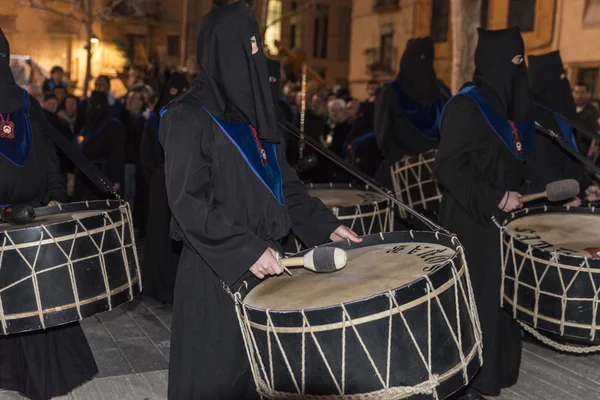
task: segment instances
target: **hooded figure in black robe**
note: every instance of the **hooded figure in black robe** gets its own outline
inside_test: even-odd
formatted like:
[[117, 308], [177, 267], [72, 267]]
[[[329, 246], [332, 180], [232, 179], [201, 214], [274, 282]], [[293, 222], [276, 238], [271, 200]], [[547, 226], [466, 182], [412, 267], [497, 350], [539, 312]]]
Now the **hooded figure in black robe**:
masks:
[[[66, 199], [65, 183], [60, 171], [58, 158], [54, 145], [44, 131], [49, 124], [39, 103], [24, 90], [16, 84], [9, 66], [9, 44], [0, 29], [0, 112], [3, 122], [0, 137], [0, 203], [3, 207], [7, 205], [29, 203], [35, 207], [45, 206], [50, 202], [60, 202]], [[42, 331], [4, 336], [0, 334], [0, 389], [16, 391], [33, 400], [44, 400], [66, 394], [90, 379], [98, 372], [88, 343], [78, 323]], [[2, 265], [3, 269], [10, 269], [10, 265]]]
[[[559, 52], [555, 51], [542, 55], [528, 57], [529, 63], [528, 67], [531, 92], [534, 103], [533, 114], [537, 122], [544, 127], [553, 131], [562, 136], [567, 145], [577, 152], [576, 129], [572, 126], [570, 121], [577, 121], [576, 107], [569, 82], [565, 74], [563, 63]], [[527, 185], [530, 192], [543, 192], [547, 183], [563, 179], [574, 179], [579, 182], [581, 190], [580, 196], [582, 200], [586, 192], [596, 198], [591, 192], [597, 192], [597, 188], [593, 185], [590, 176], [581, 163], [560, 146], [555, 140], [540, 132], [536, 132], [534, 144], [526, 163], [526, 173]], [[571, 200], [570, 205], [579, 206], [580, 199]]]
[[[73, 140], [83, 154], [90, 160], [115, 184], [115, 189], [119, 191], [124, 180], [125, 150], [126, 131], [121, 122], [111, 116], [108, 99], [104, 92], [93, 91], [89, 101], [89, 108], [86, 114], [86, 122], [81, 131]], [[80, 171], [76, 171], [74, 197], [76, 201], [100, 199], [104, 197], [95, 187]]]
[[181, 242], [176, 242], [170, 238], [170, 229], [171, 213], [169, 209], [165, 184], [164, 163], [164, 154], [158, 140], [158, 135], [160, 119], [160, 110], [175, 98], [186, 91], [189, 85], [185, 77], [178, 73], [174, 73], [170, 77], [162, 91], [159, 100], [146, 122], [140, 150], [142, 164], [149, 189], [149, 210], [143, 260], [142, 264], [144, 281], [144, 295], [152, 297], [162, 303], [173, 303], [175, 281], [181, 248]]
[[521, 353], [521, 336], [519, 324], [500, 307], [501, 264], [500, 259], [500, 233], [491, 217], [503, 222], [505, 213], [521, 206], [518, 192], [523, 176], [523, 164], [532, 146], [535, 129], [526, 67], [523, 61], [524, 45], [518, 27], [499, 31], [478, 30], [479, 38], [475, 54], [476, 71], [472, 83], [467, 83], [460, 92], [449, 101], [442, 115], [441, 136], [433, 172], [445, 190], [443, 195], [439, 218], [440, 224], [458, 237], [464, 247], [483, 333], [483, 367], [473, 381], [465, 399], [480, 399], [480, 394], [498, 396], [501, 389], [515, 384], [518, 378]]
[[434, 56], [434, 44], [430, 37], [409, 39], [400, 64], [400, 71], [395, 80], [385, 84], [376, 98], [374, 123], [376, 139], [383, 158], [375, 179], [388, 188], [393, 188], [390, 168], [393, 164], [399, 161], [406, 155], [416, 155], [437, 147], [439, 140], [439, 120], [444, 105], [448, 99], [448, 91], [436, 77], [433, 64]]
[[168, 201], [173, 214], [172, 237], [184, 243], [176, 283], [173, 311], [169, 377], [169, 399], [249, 399], [257, 397], [232, 298], [224, 291], [224, 285], [233, 286], [260, 260], [270, 256], [267, 242], [276, 241], [286, 235], [291, 227], [302, 240], [313, 246], [339, 234], [346, 238], [352, 236], [319, 200], [310, 197], [285, 160], [281, 136], [278, 131], [268, 77], [266, 59], [263, 53], [258, 25], [250, 10], [244, 2], [237, 2], [230, 5], [213, 9], [201, 21], [197, 43], [198, 76], [192, 88], [169, 105], [161, 120], [159, 138], [165, 152], [165, 171]]

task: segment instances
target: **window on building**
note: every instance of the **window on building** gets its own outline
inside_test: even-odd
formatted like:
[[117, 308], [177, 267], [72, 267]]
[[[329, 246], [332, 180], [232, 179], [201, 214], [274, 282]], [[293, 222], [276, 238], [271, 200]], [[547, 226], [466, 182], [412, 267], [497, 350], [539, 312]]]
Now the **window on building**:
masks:
[[598, 94], [599, 78], [599, 74], [600, 68], [583, 68], [579, 69], [578, 76], [578, 80], [576, 81], [587, 83], [590, 87], [592, 97], [597, 97], [599, 93]]
[[348, 61], [350, 57], [350, 49], [351, 27], [351, 8], [341, 8], [338, 13], [339, 19], [339, 36], [338, 61]]
[[449, 22], [450, 4], [449, 0], [432, 0], [431, 26], [431, 30], [430, 35], [434, 42], [446, 42], [448, 39]]
[[509, 0], [509, 6], [508, 27], [518, 26], [522, 32], [530, 32], [534, 30], [536, 0]]
[[268, 5], [266, 23], [267, 28], [265, 32], [265, 41], [264, 43], [271, 55], [278, 55], [278, 47], [275, 43], [281, 40], [281, 28], [282, 6], [282, 0], [269, 0]]
[[327, 58], [328, 26], [329, 22], [329, 6], [320, 4], [316, 4], [316, 15], [314, 29], [313, 58], [323, 59]]
[[379, 61], [379, 69], [385, 71], [393, 71], [393, 39], [394, 33], [392, 29], [387, 29], [382, 32], [380, 38]]
[[180, 36], [178, 35], [168, 35], [167, 38], [167, 55], [170, 57], [176, 57], [180, 56]]
[[481, 6], [480, 21], [480, 25], [483, 29], [487, 29], [488, 24], [489, 4], [489, 0], [482, 0]]
[[290, 27], [290, 49], [292, 49], [296, 48], [297, 44], [297, 28], [296, 24], [291, 24]]
[[587, 0], [583, 18], [584, 24], [589, 25], [600, 25], [600, 0]]

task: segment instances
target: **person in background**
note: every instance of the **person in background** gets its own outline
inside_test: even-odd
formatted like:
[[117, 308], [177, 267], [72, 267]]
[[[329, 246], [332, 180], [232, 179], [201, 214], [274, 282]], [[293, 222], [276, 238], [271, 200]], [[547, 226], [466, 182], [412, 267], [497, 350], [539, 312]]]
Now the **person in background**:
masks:
[[[576, 111], [580, 121], [583, 125], [583, 128], [596, 133], [600, 130], [599, 122], [600, 112], [590, 102], [591, 95], [590, 92], [590, 87], [587, 83], [579, 82], [573, 86], [573, 96], [576, 106]], [[596, 154], [590, 154], [591, 140], [586, 136], [576, 132], [576, 139], [579, 150], [581, 153], [589, 157], [597, 157]], [[592, 147], [592, 153], [594, 152]]]
[[346, 109], [346, 103], [341, 99], [335, 99], [328, 102], [329, 117], [322, 140], [322, 141], [326, 147], [338, 156], [343, 157], [344, 153], [344, 143], [351, 127], [347, 120]]
[[57, 97], [53, 94], [52, 93], [48, 93], [44, 95], [44, 100], [42, 104], [43, 109], [47, 112], [53, 115], [57, 113], [58, 107], [58, 101]]
[[65, 122], [68, 126], [71, 134], [71, 139], [75, 134], [75, 127], [77, 116], [77, 112], [79, 104], [79, 100], [75, 95], [68, 94], [65, 98], [63, 107], [58, 113], [58, 115], [64, 123]]
[[[87, 103], [89, 108], [86, 113], [86, 121], [80, 133], [74, 138], [74, 142], [85, 156], [100, 168], [113, 183], [115, 191], [120, 191], [123, 181], [125, 158], [125, 146], [126, 132], [121, 122], [113, 117], [111, 111], [106, 93], [102, 91], [93, 91]], [[75, 171], [74, 201], [79, 201], [100, 199], [104, 198], [94, 185], [79, 171]]]
[[370, 177], [374, 177], [381, 163], [381, 154], [377, 145], [374, 132], [374, 111], [375, 99], [379, 91], [380, 86], [378, 81], [369, 81], [366, 87], [367, 95], [367, 99], [359, 105], [354, 123], [347, 139], [347, 159]]
[[145, 68], [138, 65], [130, 67], [128, 74], [129, 74], [128, 79], [127, 86], [130, 90], [137, 85], [140, 84], [145, 85]]
[[51, 70], [51, 76], [44, 81], [42, 89], [44, 93], [53, 93], [55, 88], [60, 87], [67, 88], [67, 84], [64, 80], [64, 71], [62, 67], [58, 66], [54, 66]]
[[356, 99], [352, 98], [349, 98], [346, 104], [346, 115], [348, 123], [352, 124], [352, 126], [355, 122], [358, 115], [358, 111], [360, 106], [360, 102]]
[[30, 84], [28, 88], [28, 93], [34, 98], [41, 104], [44, 102], [44, 91], [43, 91], [41, 86], [37, 84]]
[[[114, 94], [111, 90], [111, 85], [110, 78], [105, 75], [100, 75], [95, 79], [94, 86], [94, 91], [100, 92], [104, 93], [108, 101], [108, 110], [110, 118], [121, 119], [127, 112], [123, 104], [119, 99], [115, 98]], [[89, 98], [81, 99], [81, 102], [78, 108], [78, 116], [76, 126], [76, 131], [79, 132], [83, 127], [87, 119], [86, 115], [88, 110]]]
[[400, 71], [394, 80], [385, 84], [376, 98], [374, 124], [376, 138], [383, 160], [376, 175], [376, 180], [389, 188], [393, 187], [390, 167], [401, 160], [407, 155], [414, 156], [436, 148], [439, 142], [439, 119], [444, 105], [448, 99], [436, 75], [434, 64], [434, 43], [430, 37], [409, 39], [400, 62]]

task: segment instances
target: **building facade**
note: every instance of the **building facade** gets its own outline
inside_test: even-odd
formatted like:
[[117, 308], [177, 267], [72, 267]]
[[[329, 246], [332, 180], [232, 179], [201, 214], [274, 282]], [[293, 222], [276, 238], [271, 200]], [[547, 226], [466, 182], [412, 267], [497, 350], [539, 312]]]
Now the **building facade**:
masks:
[[[438, 76], [449, 85], [451, 76], [452, 56], [450, 9], [450, 0], [354, 0], [352, 16], [352, 31], [349, 79], [352, 92], [359, 97], [364, 96], [365, 84], [370, 79], [385, 81], [393, 79], [398, 71], [400, 59], [409, 38], [431, 36], [435, 43], [435, 66]], [[559, 49], [567, 68], [568, 76], [572, 82], [582, 80], [593, 86], [596, 96], [600, 96], [600, 80], [598, 72], [600, 65], [600, 0], [482, 0], [481, 26], [490, 29], [501, 29], [517, 25], [521, 27], [527, 54], [539, 54]]]

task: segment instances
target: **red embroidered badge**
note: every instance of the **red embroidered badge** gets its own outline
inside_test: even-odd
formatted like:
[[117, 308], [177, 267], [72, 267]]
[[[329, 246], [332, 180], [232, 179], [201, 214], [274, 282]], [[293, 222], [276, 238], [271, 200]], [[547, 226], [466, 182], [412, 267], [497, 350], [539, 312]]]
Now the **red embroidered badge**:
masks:
[[14, 132], [14, 123], [10, 121], [10, 114], [7, 114], [6, 120], [2, 114], [0, 114], [0, 137], [3, 138], [9, 139], [13, 139], [15, 135]]
[[267, 154], [262, 145], [258, 136], [257, 132], [254, 127], [250, 125], [250, 127], [253, 133], [253, 136], [256, 142], [259, 153], [260, 153], [263, 165], [268, 165], [268, 161]]
[[516, 127], [515, 123], [512, 121], [508, 121], [511, 127], [514, 142], [517, 153], [519, 156], [522, 152], [522, 143], [519, 136], [518, 130]]

